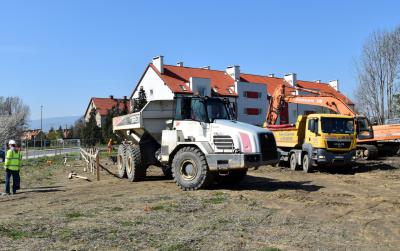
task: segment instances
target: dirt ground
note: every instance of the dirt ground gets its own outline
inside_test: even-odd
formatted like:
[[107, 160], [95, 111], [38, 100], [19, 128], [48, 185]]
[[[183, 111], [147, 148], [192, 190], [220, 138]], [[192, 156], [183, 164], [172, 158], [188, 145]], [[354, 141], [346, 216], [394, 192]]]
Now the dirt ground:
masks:
[[[50, 167], [43, 164], [25, 167], [22, 173], [22, 188], [16, 196], [0, 196], [0, 250], [214, 250], [400, 250], [400, 157], [389, 157], [378, 161], [361, 162], [350, 170], [323, 170], [308, 174], [283, 168], [269, 166], [250, 171], [248, 177], [239, 185], [232, 187], [214, 186], [210, 189], [184, 193], [170, 180], [164, 179], [158, 169], [150, 168], [147, 181], [132, 183], [117, 178], [103, 171], [99, 183], [92, 174], [84, 173], [81, 161], [71, 161], [67, 167], [61, 165], [61, 161]], [[72, 170], [88, 176], [93, 182], [78, 179], [67, 180], [67, 175]], [[110, 162], [105, 166], [115, 171]]]

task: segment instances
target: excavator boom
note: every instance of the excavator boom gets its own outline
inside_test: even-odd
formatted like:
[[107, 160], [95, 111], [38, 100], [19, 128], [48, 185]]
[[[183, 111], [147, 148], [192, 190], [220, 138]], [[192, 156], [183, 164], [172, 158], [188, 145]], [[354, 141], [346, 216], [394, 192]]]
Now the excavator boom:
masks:
[[[354, 112], [346, 103], [330, 94], [323, 93], [318, 91], [302, 88], [290, 86], [284, 82], [280, 87], [276, 89], [270, 101], [269, 109], [267, 115], [266, 123], [264, 126], [277, 124], [276, 122], [283, 107], [286, 103], [309, 105], [324, 107], [338, 114], [347, 115], [355, 117], [356, 115]], [[316, 95], [295, 95], [292, 93], [296, 91], [301, 91]]]
[[[284, 81], [282, 85], [276, 89], [272, 98], [271, 98], [266, 120], [264, 127], [275, 125], [279, 116], [280, 112], [286, 104], [290, 103], [297, 104], [310, 105], [324, 107], [338, 114], [347, 115], [354, 117], [356, 121], [357, 137], [357, 143], [360, 149], [367, 149], [365, 155], [370, 155], [373, 151], [377, 153], [376, 145], [388, 143], [394, 143], [398, 144], [393, 148], [396, 150], [400, 141], [400, 124], [390, 125], [382, 125], [372, 126], [368, 119], [364, 116], [356, 114], [345, 102], [331, 94], [299, 87], [293, 87]], [[312, 95], [298, 95], [297, 92], [306, 92]]]

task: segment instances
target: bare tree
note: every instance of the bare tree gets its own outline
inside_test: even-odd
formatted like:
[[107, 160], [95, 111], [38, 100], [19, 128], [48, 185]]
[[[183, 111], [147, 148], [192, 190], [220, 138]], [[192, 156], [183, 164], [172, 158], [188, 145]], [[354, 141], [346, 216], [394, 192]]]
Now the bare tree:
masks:
[[398, 86], [400, 77], [400, 26], [392, 31], [381, 31], [373, 33], [364, 45], [362, 53], [357, 66], [358, 74], [358, 84], [355, 95], [358, 109], [368, 115], [376, 118], [379, 123], [383, 123], [385, 118], [393, 118], [395, 114], [394, 96]]
[[5, 98], [0, 96], [0, 146], [7, 140], [12, 139], [16, 139], [21, 133], [24, 129], [27, 119], [29, 115], [29, 107], [23, 103], [23, 101], [18, 97], [9, 97]]

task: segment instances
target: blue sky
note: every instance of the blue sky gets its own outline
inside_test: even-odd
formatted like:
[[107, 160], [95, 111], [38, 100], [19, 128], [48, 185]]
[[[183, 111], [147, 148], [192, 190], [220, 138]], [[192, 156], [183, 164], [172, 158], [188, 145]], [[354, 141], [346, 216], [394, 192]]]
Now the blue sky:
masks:
[[116, 96], [130, 95], [144, 69], [153, 56], [163, 54], [167, 64], [174, 64], [178, 61], [184, 61], [187, 66], [199, 67], [210, 64], [213, 69], [225, 69], [228, 65], [239, 64], [242, 72], [260, 74], [274, 73], [279, 76], [291, 72], [297, 73], [299, 79], [328, 81], [339, 78], [341, 91], [351, 97], [356, 83], [355, 60], [360, 55], [363, 43], [370, 33], [376, 30], [392, 29], [400, 24], [400, 1], [394, 1], [201, 1], [99, 1], [80, 0], [39, 1], [0, 1], [0, 96], [20, 96], [31, 107], [31, 119], [40, 118], [40, 105], [44, 106], [44, 117], [57, 117], [83, 114], [90, 98], [94, 96], [102, 97], [112, 94]]

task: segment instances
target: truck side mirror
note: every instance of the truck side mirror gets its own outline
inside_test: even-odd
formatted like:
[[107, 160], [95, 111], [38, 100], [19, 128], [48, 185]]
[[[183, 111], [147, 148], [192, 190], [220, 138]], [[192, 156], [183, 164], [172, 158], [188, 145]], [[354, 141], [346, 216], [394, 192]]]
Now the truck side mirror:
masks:
[[166, 120], [166, 123], [167, 129], [172, 129], [173, 121], [172, 119], [168, 119], [170, 120]]

